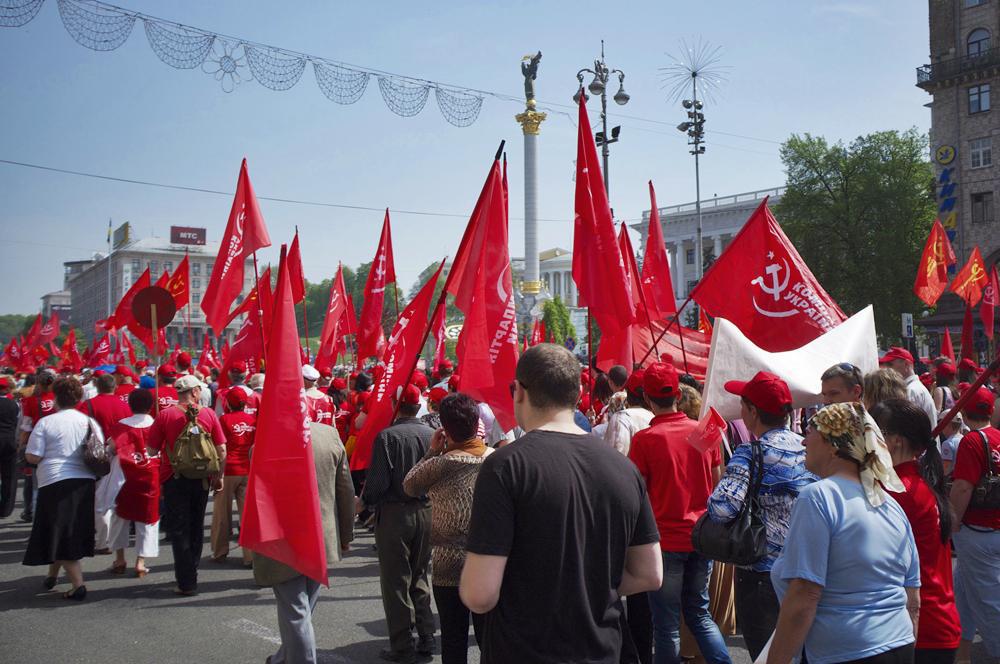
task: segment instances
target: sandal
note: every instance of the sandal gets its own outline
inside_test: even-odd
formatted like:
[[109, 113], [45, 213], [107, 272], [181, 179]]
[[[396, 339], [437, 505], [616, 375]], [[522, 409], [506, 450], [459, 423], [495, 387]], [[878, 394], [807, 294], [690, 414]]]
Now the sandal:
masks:
[[65, 592], [63, 595], [64, 599], [70, 600], [81, 601], [85, 599], [87, 592], [86, 586], [82, 585], [72, 590]]
[[149, 568], [135, 568], [135, 574], [137, 578], [142, 578], [146, 576], [149, 572]]
[[47, 590], [53, 590], [57, 582], [57, 577], [53, 576], [49, 576], [44, 579], [43, 583], [43, 587]]
[[125, 561], [120, 562], [122, 563], [114, 562], [113, 564], [107, 571], [115, 575], [124, 575], [126, 570], [127, 565]]

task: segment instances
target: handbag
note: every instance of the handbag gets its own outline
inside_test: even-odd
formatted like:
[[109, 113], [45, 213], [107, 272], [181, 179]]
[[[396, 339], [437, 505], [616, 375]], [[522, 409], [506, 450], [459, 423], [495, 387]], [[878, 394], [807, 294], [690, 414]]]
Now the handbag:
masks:
[[991, 452], [986, 435], [981, 429], [978, 433], [983, 444], [987, 465], [987, 471], [974, 486], [969, 505], [970, 508], [981, 509], [1000, 509], [1000, 477], [993, 464]]
[[758, 495], [764, 474], [762, 445], [757, 441], [751, 443], [752, 452], [749, 470], [750, 481], [744, 503], [739, 513], [728, 523], [720, 523], [712, 520], [707, 511], [699, 519], [695, 525], [691, 537], [694, 550], [704, 557], [721, 562], [744, 566], [752, 565], [767, 555], [766, 527], [761, 516], [761, 508], [758, 502]]
[[88, 469], [95, 474], [98, 479], [110, 473], [110, 459], [107, 453], [107, 448], [105, 442], [98, 437], [93, 427], [93, 406], [88, 402], [88, 407], [90, 414], [90, 418], [88, 418], [88, 429], [82, 445], [83, 457], [84, 462]]

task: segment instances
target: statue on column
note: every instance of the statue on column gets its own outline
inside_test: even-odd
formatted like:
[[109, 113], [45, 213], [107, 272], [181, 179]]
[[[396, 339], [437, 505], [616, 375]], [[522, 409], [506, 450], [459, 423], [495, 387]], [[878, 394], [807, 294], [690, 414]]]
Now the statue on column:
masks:
[[538, 66], [542, 56], [539, 50], [534, 56], [527, 55], [522, 58], [521, 66], [521, 70], [524, 77], [524, 83], [526, 100], [529, 106], [534, 106], [535, 97], [534, 86], [534, 81], [537, 76]]

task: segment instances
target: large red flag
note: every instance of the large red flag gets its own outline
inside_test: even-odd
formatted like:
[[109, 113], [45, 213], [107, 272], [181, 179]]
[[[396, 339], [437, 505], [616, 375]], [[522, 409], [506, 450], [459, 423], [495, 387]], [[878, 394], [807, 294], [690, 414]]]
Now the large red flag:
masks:
[[245, 548], [283, 563], [320, 583], [328, 585], [326, 553], [310, 431], [303, 404], [305, 399], [295, 311], [285, 250], [282, 245], [268, 356], [267, 375], [260, 405], [239, 542]]
[[219, 361], [208, 334], [204, 334], [202, 351], [197, 362], [197, 367], [203, 367], [220, 369], [221, 365]]
[[955, 355], [951, 338], [949, 328], [945, 327], [943, 338], [941, 344], [941, 349], [940, 353], [941, 355], [950, 359], [953, 365], [955, 362]]
[[969, 307], [974, 307], [982, 297], [983, 291], [988, 283], [989, 279], [980, 250], [977, 244], [973, 249], [967, 262], [959, 272], [952, 283], [950, 290], [963, 299]]
[[[612, 332], [602, 334], [597, 351], [597, 367], [603, 371], [607, 371], [611, 366], [622, 365], [631, 370], [633, 363], [633, 337], [632, 332], [635, 325], [629, 325]], [[633, 296], [637, 305], [636, 315], [642, 324], [646, 324], [646, 313], [642, 305], [641, 294], [638, 289], [641, 282], [635, 263], [634, 254], [626, 225], [622, 221], [618, 236], [618, 247], [626, 267], [626, 281], [629, 291]]]
[[[387, 342], [382, 359], [384, 370], [376, 382], [367, 404], [368, 414], [362, 429], [358, 432], [355, 449], [350, 462], [351, 470], [364, 470], [370, 465], [373, 443], [377, 434], [392, 423], [395, 410], [392, 401], [397, 395], [397, 390], [406, 386], [418, 360], [428, 330], [430, 307], [438, 279], [444, 265], [443, 260], [437, 271], [402, 312]], [[444, 296], [441, 300], [443, 306]]]
[[136, 357], [133, 345], [127, 333], [124, 330], [120, 332], [119, 341], [120, 346], [128, 353], [128, 361], [131, 366], [136, 365]]
[[365, 284], [364, 297], [359, 324], [356, 332], [358, 363], [369, 357], [381, 355], [385, 341], [382, 326], [382, 316], [385, 292], [387, 284], [396, 280], [391, 239], [389, 212], [387, 208], [376, 254], [369, 271]]
[[973, 319], [972, 306], [967, 304], [965, 308], [961, 338], [961, 359], [975, 359], [974, 340], [974, 323]]
[[17, 337], [13, 337], [3, 351], [9, 365], [17, 370], [22, 360], [22, 348], [20, 339]]
[[780, 352], [798, 348], [843, 322], [846, 316], [818, 282], [770, 212], [765, 199], [693, 290], [690, 296], [713, 316], [730, 320], [756, 345], [769, 352]]
[[[261, 317], [262, 311], [257, 299], [264, 299], [258, 293], [258, 289], [254, 288], [236, 312], [247, 314], [240, 327], [233, 343], [223, 357], [223, 365], [220, 370], [219, 383], [220, 388], [228, 387], [229, 381], [229, 370], [236, 362], [243, 361], [250, 365], [258, 358], [264, 356], [265, 346], [263, 323]], [[268, 269], [258, 283], [261, 293], [266, 292], [270, 302], [270, 269]]]
[[676, 313], [675, 297], [661, 223], [659, 218], [653, 182], [649, 181], [650, 204], [651, 208], [641, 274], [646, 303], [652, 318], [662, 320]]
[[63, 365], [69, 370], [73, 372], [79, 372], [82, 368], [82, 359], [78, 350], [75, 329], [71, 327], [64, 341], [59, 354]]
[[43, 323], [43, 318], [41, 313], [38, 313], [31, 327], [27, 333], [23, 338], [23, 347], [28, 352], [36, 346], [36, 341], [40, 334]]
[[603, 335], [611, 334], [631, 324], [635, 318], [635, 305], [626, 283], [626, 269], [616, 238], [614, 225], [603, 181], [583, 95], [581, 95], [579, 105], [578, 142], [572, 275], [578, 289], [580, 305], [587, 306]]
[[58, 336], [60, 327], [60, 321], [58, 312], [53, 311], [48, 321], [40, 329], [34, 343], [36, 346], [46, 344], [52, 341]]
[[245, 262], [256, 250], [272, 245], [247, 172], [247, 163], [244, 157], [240, 170], [236, 192], [226, 228], [214, 266], [201, 303], [207, 321], [218, 336], [230, 320], [230, 307], [242, 290], [243, 286]]
[[128, 328], [139, 339], [151, 338], [151, 333], [136, 322], [132, 313], [132, 303], [137, 293], [151, 285], [150, 270], [147, 268], [125, 293], [117, 305], [113, 314], [108, 320], [108, 332]]
[[499, 160], [495, 160], [484, 185], [477, 214], [469, 220], [473, 230], [468, 236], [470, 251], [461, 275], [449, 281], [449, 290], [456, 293], [455, 303], [466, 315], [456, 349], [457, 358], [462, 374], [461, 390], [474, 398], [489, 405], [505, 432], [516, 426], [509, 386], [514, 377], [518, 356], [517, 328], [508, 243], [508, 227], [501, 172]]
[[299, 237], [297, 229], [289, 249], [287, 258], [289, 275], [292, 291], [293, 301], [297, 304], [305, 298], [305, 283], [299, 241]]
[[948, 278], [948, 267], [956, 262], [956, 257], [940, 220], [935, 219], [924, 248], [914, 285], [914, 293], [929, 306], [934, 306], [947, 286]]
[[983, 292], [982, 301], [980, 309], [980, 317], [984, 327], [984, 332], [991, 341], [994, 337], [995, 311], [1000, 291], [1000, 282], [995, 264], [990, 273], [990, 278], [988, 283]]
[[176, 308], [179, 310], [189, 303], [190, 299], [189, 258], [186, 254], [185, 256], [163, 286], [172, 296], [174, 300]]
[[348, 306], [348, 300], [343, 275], [342, 265], [338, 265], [338, 269], [330, 289], [328, 304], [323, 326], [320, 336], [320, 343], [317, 353], [315, 367], [318, 371], [331, 368], [335, 361], [339, 340], [345, 336], [348, 325], [346, 319]]
[[90, 354], [89, 361], [90, 366], [96, 366], [107, 362], [111, 352], [110, 335], [106, 334], [98, 340]]

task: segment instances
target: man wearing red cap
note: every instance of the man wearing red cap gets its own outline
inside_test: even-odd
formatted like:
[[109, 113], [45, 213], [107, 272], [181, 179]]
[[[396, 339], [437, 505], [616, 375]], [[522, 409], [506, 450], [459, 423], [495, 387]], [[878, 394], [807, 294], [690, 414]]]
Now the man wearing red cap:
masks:
[[980, 387], [971, 397], [962, 410], [965, 423], [973, 430], [962, 438], [956, 455], [950, 499], [958, 527], [953, 536], [957, 557], [955, 577], [955, 594], [962, 628], [960, 653], [968, 651], [977, 629], [989, 654], [1000, 659], [1000, 588], [1000, 508], [973, 508], [969, 506], [974, 487], [989, 473], [1000, 474], [1000, 433], [989, 424], [994, 410], [994, 395], [986, 387]]
[[177, 378], [177, 373], [174, 365], [167, 363], [159, 366], [157, 370], [157, 385], [154, 393], [157, 399], [157, 412], [160, 412], [178, 403], [178, 392], [173, 386]]
[[[231, 390], [226, 395], [228, 411], [219, 420], [226, 439], [226, 457], [222, 490], [215, 492], [213, 503], [213, 515], [211, 533], [212, 559], [216, 562], [224, 562], [229, 552], [232, 529], [232, 503], [235, 498], [241, 521], [244, 513], [244, 502], [248, 481], [251, 454], [256, 426], [256, 418], [244, 411], [248, 398], [243, 390]], [[250, 567], [253, 559], [251, 550], [242, 549], [243, 566]]]
[[[727, 523], [734, 520], [752, 496], [748, 496], [754, 453], [759, 450], [762, 467], [752, 471], [762, 479], [760, 489], [755, 497], [766, 529], [767, 555], [749, 567], [737, 567], [735, 579], [735, 603], [737, 622], [741, 628], [751, 659], [757, 658], [776, 627], [780, 605], [770, 579], [771, 568], [783, 549], [793, 506], [801, 490], [818, 479], [805, 469], [805, 450], [802, 437], [788, 429], [788, 419], [792, 409], [792, 397], [785, 381], [772, 373], [760, 371], [749, 381], [728, 381], [723, 388], [741, 398], [741, 418], [756, 440], [736, 447], [721, 480], [714, 490], [708, 504], [708, 514], [713, 521]], [[836, 380], [852, 385], [855, 378], [860, 379], [860, 373], [837, 365], [843, 373], [824, 372], [823, 389], [824, 399], [831, 398], [829, 382]], [[853, 391], [837, 389], [849, 396]]]
[[444, 358], [438, 365], [438, 370], [439, 382], [433, 386], [448, 389], [450, 385], [449, 380], [454, 375], [454, 364], [449, 360]]
[[253, 391], [246, 383], [248, 367], [246, 361], [235, 361], [230, 366], [228, 374], [229, 380], [229, 386], [217, 392], [215, 411], [218, 416], [223, 415], [226, 411], [227, 405], [226, 398], [226, 394], [229, 390], [236, 389], [240, 389], [249, 397], [253, 396]]
[[124, 365], [118, 365], [115, 370], [115, 377], [117, 384], [114, 394], [127, 406], [128, 402], [128, 394], [136, 388], [134, 381], [134, 374], [131, 369]]
[[625, 394], [625, 408], [610, 414], [604, 436], [605, 442], [624, 455], [628, 456], [632, 438], [638, 432], [647, 429], [654, 415], [648, 408], [645, 401], [642, 385], [645, 372], [641, 369], [636, 369], [627, 379], [622, 388]]
[[969, 358], [962, 358], [958, 365], [958, 381], [971, 383], [976, 380], [980, 371], [980, 367], [976, 362]]
[[[431, 508], [426, 496], [412, 497], [403, 490], [403, 481], [409, 471], [427, 454], [434, 431], [416, 418], [420, 408], [420, 390], [411, 384], [401, 387], [394, 400], [398, 405], [398, 415], [393, 424], [380, 432], [374, 440], [371, 459], [360, 500], [364, 506], [376, 512], [375, 535], [380, 572], [381, 591], [391, 647], [382, 651], [381, 658], [395, 662], [416, 662], [418, 654], [429, 655], [435, 651], [435, 625], [431, 608], [428, 569], [431, 554], [430, 533]], [[415, 645], [413, 638], [414, 626], [418, 637]]]
[[950, 410], [954, 405], [955, 402], [952, 387], [956, 377], [956, 369], [950, 362], [944, 362], [937, 365], [935, 372], [935, 385], [933, 386], [932, 397], [935, 407], [938, 412]]
[[302, 373], [305, 392], [304, 397], [306, 408], [307, 421], [333, 426], [334, 416], [334, 409], [333, 402], [328, 395], [318, 389], [316, 384], [320, 377], [320, 372], [310, 365], [303, 365]]
[[909, 400], [926, 412], [930, 422], [937, 422], [937, 411], [930, 393], [914, 372], [914, 359], [911, 353], [903, 347], [891, 347], [879, 361], [879, 364], [894, 369], [903, 378], [906, 385]]
[[714, 485], [721, 473], [721, 451], [717, 445], [705, 453], [687, 442], [699, 424], [677, 410], [677, 401], [680, 394], [678, 373], [672, 364], [654, 363], [644, 370], [643, 385], [646, 400], [654, 416], [649, 427], [633, 436], [629, 456], [645, 480], [659, 532], [663, 569], [663, 584], [648, 594], [653, 615], [656, 662], [679, 662], [679, 628], [682, 610], [685, 622], [695, 638], [705, 660], [713, 664], [730, 662], [727, 646], [718, 627], [709, 613], [708, 586], [712, 562], [692, 550], [691, 535], [695, 522], [704, 513]]

